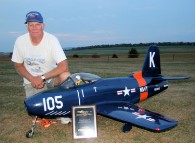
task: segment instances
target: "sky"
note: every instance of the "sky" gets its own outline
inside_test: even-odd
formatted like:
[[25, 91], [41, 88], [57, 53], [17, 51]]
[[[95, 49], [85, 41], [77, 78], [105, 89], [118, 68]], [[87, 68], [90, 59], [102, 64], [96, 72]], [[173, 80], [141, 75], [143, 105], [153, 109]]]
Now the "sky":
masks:
[[24, 23], [26, 14], [31, 11], [39, 11], [42, 15], [46, 26], [45, 31], [55, 35], [59, 40], [63, 48], [66, 49], [74, 47], [80, 47], [96, 45], [111, 44], [120, 44], [158, 42], [195, 42], [195, 0], [0, 0], [0, 52], [12, 52], [16, 38], [19, 36], [28, 32]]

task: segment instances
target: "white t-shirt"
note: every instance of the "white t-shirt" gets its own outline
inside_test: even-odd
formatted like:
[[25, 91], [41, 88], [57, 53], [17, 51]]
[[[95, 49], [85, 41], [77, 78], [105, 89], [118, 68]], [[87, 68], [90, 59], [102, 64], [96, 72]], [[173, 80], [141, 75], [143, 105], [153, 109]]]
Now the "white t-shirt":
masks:
[[[40, 44], [36, 46], [33, 46], [30, 39], [29, 33], [27, 33], [17, 38], [15, 43], [13, 52], [12, 59], [11, 60], [16, 63], [24, 63], [24, 65], [28, 72], [32, 74], [34, 76], [42, 75], [50, 71], [56, 67], [58, 63], [66, 59], [67, 59], [65, 54], [57, 38], [54, 36], [46, 32], [44, 32], [44, 35], [42, 40]], [[24, 83], [28, 84], [31, 82], [24, 78]]]

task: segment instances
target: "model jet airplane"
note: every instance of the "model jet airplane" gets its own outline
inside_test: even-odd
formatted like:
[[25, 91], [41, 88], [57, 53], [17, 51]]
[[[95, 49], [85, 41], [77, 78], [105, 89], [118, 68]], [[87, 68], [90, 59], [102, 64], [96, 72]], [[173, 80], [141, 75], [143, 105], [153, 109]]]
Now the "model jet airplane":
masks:
[[[112, 118], [116, 119], [125, 123], [126, 124], [122, 128], [124, 132], [131, 130], [132, 126], [133, 125], [154, 131], [163, 131], [171, 128], [177, 125], [177, 121], [157, 113], [155, 113], [135, 105], [133, 104], [140, 102], [149, 98], [163, 91], [168, 88], [168, 84], [167, 80], [175, 80], [186, 79], [190, 77], [165, 77], [161, 75], [160, 57], [159, 48], [156, 46], [150, 46], [146, 55], [145, 61], [142, 70], [134, 73], [128, 77], [108, 78], [102, 78], [96, 75], [88, 73], [77, 73], [73, 74], [65, 81], [60, 85], [54, 88], [37, 94], [25, 100], [25, 104], [28, 114], [36, 116], [36, 117], [31, 130], [27, 132], [26, 137], [32, 137], [34, 133], [35, 126], [37, 118], [53, 118], [65, 116], [71, 116], [72, 106], [91, 105], [96, 105], [96, 110], [98, 114]], [[78, 86], [77, 84], [77, 80], [82, 80]]]

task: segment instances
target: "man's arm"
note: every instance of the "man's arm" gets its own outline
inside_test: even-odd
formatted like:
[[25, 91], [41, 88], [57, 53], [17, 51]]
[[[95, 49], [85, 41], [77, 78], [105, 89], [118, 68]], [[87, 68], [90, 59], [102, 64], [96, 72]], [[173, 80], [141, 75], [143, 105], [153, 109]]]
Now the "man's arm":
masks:
[[52, 70], [49, 72], [44, 74], [44, 75], [46, 79], [47, 80], [51, 78], [53, 78], [57, 79], [56, 84], [58, 84], [62, 82], [64, 80], [69, 76], [70, 76], [69, 70], [68, 68], [68, 64], [67, 60], [65, 60], [61, 61], [60, 63], [58, 63], [57, 67]]
[[15, 67], [17, 72], [23, 77], [25, 78], [31, 82], [32, 87], [37, 88], [43, 88], [44, 86], [43, 79], [42, 81], [41, 76], [34, 76], [29, 73], [24, 66], [24, 64], [22, 63], [15, 63]]

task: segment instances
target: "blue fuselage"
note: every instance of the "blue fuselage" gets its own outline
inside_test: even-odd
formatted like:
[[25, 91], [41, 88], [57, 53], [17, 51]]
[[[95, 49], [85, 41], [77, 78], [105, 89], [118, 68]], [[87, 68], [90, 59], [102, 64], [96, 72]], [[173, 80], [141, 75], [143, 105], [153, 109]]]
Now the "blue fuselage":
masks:
[[25, 105], [27, 110], [30, 115], [34, 115], [40, 117], [54, 117], [71, 116], [72, 106], [87, 105], [98, 105], [107, 102], [113, 103], [118, 102], [137, 103], [159, 93], [169, 87], [167, 81], [160, 80], [158, 81], [152, 80], [152, 78], [145, 79], [147, 84], [144, 86], [140, 86], [135, 78], [131, 77], [123, 77], [121, 78], [114, 78], [100, 79], [94, 82], [81, 85], [68, 89], [66, 89], [61, 86], [56, 87], [52, 89], [39, 93], [25, 100]]

